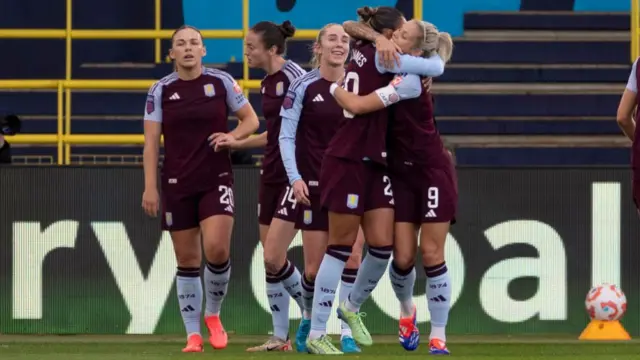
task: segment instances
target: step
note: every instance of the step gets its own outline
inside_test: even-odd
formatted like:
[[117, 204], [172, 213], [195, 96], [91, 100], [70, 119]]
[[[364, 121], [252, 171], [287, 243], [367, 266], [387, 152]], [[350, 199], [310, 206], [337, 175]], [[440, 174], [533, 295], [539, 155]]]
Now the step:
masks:
[[573, 135], [486, 135], [479, 136], [475, 135], [454, 135], [445, 137], [446, 141], [454, 148], [462, 147], [485, 148], [520, 148], [524, 147], [533, 148], [582, 148], [589, 147], [596, 148], [600, 147], [617, 148], [626, 148], [630, 147], [631, 143], [626, 137], [621, 134], [619, 135], [583, 135], [579, 136]]
[[458, 64], [454, 63], [447, 66], [444, 74], [437, 79], [436, 83], [460, 82], [473, 83], [551, 83], [604, 83], [625, 82], [629, 76], [631, 65], [614, 65], [577, 64], [559, 65], [531, 64], [514, 65], [510, 64]]
[[[466, 83], [473, 82], [497, 83], [504, 82], [572, 82], [576, 83], [625, 82], [629, 75], [631, 64], [540, 64], [472, 63], [468, 64], [460, 63], [452, 63], [447, 66], [445, 73], [436, 82], [462, 82]], [[228, 63], [222, 69], [239, 79], [243, 77], [243, 63]], [[260, 69], [250, 69], [250, 79], [262, 79], [266, 74]], [[303, 65], [306, 71], [310, 70], [308, 66]]]
[[[452, 63], [447, 66], [445, 73], [438, 79], [438, 83], [458, 82], [469, 83], [501, 83], [505, 82], [532, 83], [550, 82], [559, 83], [571, 82], [576, 83], [604, 83], [624, 82], [628, 77], [631, 68], [631, 64], [518, 64], [496, 63]], [[82, 66], [82, 70], [75, 71], [74, 76], [79, 79], [156, 79], [164, 76], [171, 71], [171, 64], [144, 64], [148, 66], [130, 67], [107, 66], [103, 67], [93, 66]], [[227, 64], [208, 64], [207, 66], [218, 68], [227, 72], [239, 80], [243, 78], [243, 63], [229, 63]], [[259, 80], [265, 76], [264, 70], [256, 69], [250, 69], [250, 79]], [[306, 64], [301, 64], [308, 72], [311, 68]]]
[[[628, 167], [630, 163], [630, 150], [626, 147], [602, 145], [570, 146], [534, 147], [526, 145], [511, 147], [507, 151], [500, 147], [459, 146], [454, 149], [457, 165], [462, 166], [580, 166], [615, 165]], [[142, 148], [138, 146], [114, 147], [97, 146], [91, 147], [81, 146], [73, 146], [71, 157], [74, 164], [140, 165], [142, 161]], [[56, 164], [57, 150], [54, 146], [16, 146], [12, 147], [14, 161], [19, 164]], [[260, 163], [262, 155], [253, 151], [249, 151], [256, 162]]]
[[453, 63], [516, 63], [563, 64], [579, 63], [586, 64], [628, 64], [630, 60], [630, 44], [629, 40], [621, 41], [523, 41], [518, 40], [510, 41], [490, 41], [454, 39]]
[[628, 167], [630, 163], [630, 152], [628, 148], [622, 147], [546, 147], [523, 147], [512, 147], [507, 151], [501, 148], [462, 147], [455, 150], [456, 161], [458, 165], [477, 166], [548, 166], [582, 166], [615, 165]]
[[538, 30], [537, 30], [469, 30], [464, 32], [463, 39], [468, 40], [491, 41], [601, 41], [605, 42], [616, 41], [630, 41], [631, 37], [629, 31], [589, 31], [585, 30], [579, 31]]
[[606, 30], [629, 31], [630, 27], [630, 16], [628, 12], [603, 13], [567, 12], [538, 12], [516, 11], [514, 12], [469, 12], [464, 15], [464, 28], [470, 30], [481, 29], [504, 30]]
[[160, 79], [173, 71], [173, 64], [169, 63], [154, 64], [152, 63], [84, 63], [73, 68], [73, 79]]
[[[468, 40], [464, 38], [455, 38], [452, 63], [508, 63], [529, 64], [533, 63], [544, 64], [630, 64], [630, 39], [612, 41], [578, 40], [572, 41], [540, 40], [514, 40], [510, 41], [480, 40]], [[312, 42], [301, 40], [299, 41], [289, 41], [287, 54], [290, 59], [299, 63], [307, 63], [311, 59], [309, 48]]]
[[[617, 107], [625, 84], [568, 84], [569, 86], [554, 84], [439, 84], [434, 84], [436, 115], [461, 116], [611, 116]], [[72, 94], [72, 116], [95, 116], [99, 115], [122, 116], [143, 116], [143, 105], [146, 98], [146, 91], [90, 92], [77, 91]], [[55, 116], [57, 112], [56, 92], [33, 92], [17, 91], [0, 93], [0, 104], [12, 104], [12, 111], [22, 115], [44, 115]], [[262, 115], [259, 92], [253, 91], [248, 96], [258, 115]]]
[[[444, 135], [586, 135], [620, 135], [620, 130], [613, 116], [591, 117], [560, 117], [556, 116], [544, 117], [534, 117], [496, 116], [492, 117], [468, 116], [438, 116], [436, 120], [439, 131]], [[72, 133], [77, 134], [142, 134], [144, 129], [140, 116], [121, 117], [99, 116], [77, 116], [72, 118], [71, 127]], [[23, 124], [23, 133], [55, 133], [57, 128], [55, 117], [47, 116], [25, 117]], [[239, 124], [236, 117], [229, 117], [229, 128], [233, 129]], [[266, 132], [266, 122], [262, 117], [257, 133]]]

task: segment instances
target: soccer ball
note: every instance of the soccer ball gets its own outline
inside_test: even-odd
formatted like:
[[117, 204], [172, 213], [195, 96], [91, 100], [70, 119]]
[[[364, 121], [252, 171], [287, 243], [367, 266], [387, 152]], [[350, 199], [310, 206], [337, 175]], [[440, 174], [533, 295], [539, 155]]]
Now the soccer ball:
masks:
[[591, 319], [596, 320], [613, 321], [621, 319], [626, 311], [627, 305], [626, 297], [623, 292], [618, 286], [610, 284], [604, 284], [593, 287], [587, 294], [585, 302], [586, 309]]

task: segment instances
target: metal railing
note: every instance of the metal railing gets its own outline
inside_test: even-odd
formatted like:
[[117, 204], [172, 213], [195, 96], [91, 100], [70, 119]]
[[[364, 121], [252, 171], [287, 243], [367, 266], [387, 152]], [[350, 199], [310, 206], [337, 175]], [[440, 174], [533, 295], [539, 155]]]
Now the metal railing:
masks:
[[[162, 62], [161, 39], [170, 39], [174, 30], [161, 29], [161, 0], [155, 0], [155, 25], [153, 30], [120, 29], [116, 30], [85, 29], [81, 30], [72, 28], [73, 0], [66, 0], [66, 29], [0, 29], [0, 39], [65, 39], [66, 44], [65, 61], [65, 80], [0, 80], [0, 90], [5, 89], [57, 90], [57, 130], [55, 134], [27, 134], [12, 136], [11, 142], [17, 144], [48, 144], [57, 146], [57, 164], [71, 164], [71, 145], [139, 145], [144, 143], [143, 135], [89, 134], [71, 134], [71, 89], [93, 90], [146, 90], [157, 80], [72, 80], [72, 40], [81, 39], [98, 40], [102, 39], [119, 40], [155, 39], [154, 59], [157, 64]], [[200, 30], [204, 39], [243, 39], [249, 28], [249, 0], [242, 0], [242, 30]], [[243, 61], [243, 78], [239, 83], [246, 93], [251, 89], [260, 88], [260, 80], [250, 80], [247, 61]], [[297, 30], [294, 39], [315, 39], [319, 30]], [[422, 0], [414, 0], [414, 13], [419, 20], [422, 14]]]
[[631, 42], [631, 63], [635, 62], [639, 55], [639, 44], [640, 20], [640, 11], [639, 0], [631, 0]]

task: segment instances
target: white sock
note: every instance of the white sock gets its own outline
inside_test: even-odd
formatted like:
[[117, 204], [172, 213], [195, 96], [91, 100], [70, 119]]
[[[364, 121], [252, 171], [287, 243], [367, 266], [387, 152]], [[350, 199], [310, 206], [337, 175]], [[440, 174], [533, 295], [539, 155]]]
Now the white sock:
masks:
[[303, 296], [302, 277], [300, 272], [294, 264], [288, 261], [282, 271], [277, 275], [283, 285], [285, 289], [298, 305], [302, 314], [305, 309], [305, 304]]
[[396, 296], [400, 303], [401, 311], [401, 316], [403, 318], [412, 316], [414, 311], [413, 293], [416, 277], [415, 266], [408, 269], [400, 269], [393, 261], [389, 267], [389, 274], [392, 287]]
[[345, 306], [350, 311], [357, 312], [365, 301], [370, 297], [378, 282], [385, 273], [393, 247], [391, 246], [385, 246], [383, 247], [369, 247], [368, 252], [363, 261], [358, 272], [355, 282]]
[[183, 321], [188, 337], [194, 334], [200, 334], [200, 330], [203, 292], [199, 268], [190, 268], [178, 267], [176, 279], [176, 285], [178, 300]]
[[[357, 274], [357, 269], [344, 269], [342, 276], [342, 281], [341, 281], [338, 294], [340, 303], [345, 302], [348, 298], [350, 292], [353, 287], [353, 283]], [[352, 337], [352, 333], [350, 328], [345, 321], [341, 320], [341, 338], [348, 337]]]
[[335, 295], [338, 289], [342, 273], [346, 263], [351, 253], [352, 247], [350, 246], [329, 245], [324, 256], [317, 274], [315, 281], [313, 305], [311, 320], [311, 331], [309, 337], [312, 341], [326, 334], [327, 323], [333, 307], [335, 299]]
[[205, 316], [219, 316], [223, 300], [226, 296], [230, 277], [230, 261], [228, 260], [222, 264], [218, 265], [207, 263], [205, 269], [205, 283], [206, 299]]
[[315, 282], [311, 281], [310, 282], [307, 278], [304, 274], [302, 278], [303, 300], [303, 307], [304, 305], [303, 318], [306, 319], [311, 319], [311, 313], [313, 305], [313, 301], [314, 291]]
[[289, 327], [289, 309], [290, 297], [286, 292], [283, 285], [268, 275], [267, 276], [266, 291], [272, 316], [273, 331], [273, 335], [283, 340], [288, 339]]
[[428, 307], [431, 317], [431, 330], [430, 339], [437, 338], [446, 342], [445, 330], [448, 320], [448, 314], [450, 309], [451, 291], [451, 279], [445, 263], [434, 266], [425, 267], [425, 273], [427, 277], [426, 295], [428, 300]]

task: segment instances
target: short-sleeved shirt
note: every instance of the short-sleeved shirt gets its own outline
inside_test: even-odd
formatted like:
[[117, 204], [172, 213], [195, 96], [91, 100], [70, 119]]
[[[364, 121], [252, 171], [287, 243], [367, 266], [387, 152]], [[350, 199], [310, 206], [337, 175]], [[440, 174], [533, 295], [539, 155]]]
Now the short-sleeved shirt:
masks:
[[292, 81], [307, 73], [299, 65], [291, 61], [287, 61], [281, 69], [281, 70], [264, 78], [261, 83], [262, 105], [263, 113], [266, 121], [267, 131], [267, 144], [264, 151], [264, 156], [262, 164], [262, 172], [261, 181], [266, 184], [278, 184], [287, 182], [287, 178], [280, 154], [278, 139], [282, 120], [280, 114], [282, 103]]
[[342, 109], [330, 93], [331, 82], [321, 77], [320, 72], [316, 69], [297, 79], [291, 84], [290, 91], [294, 94], [287, 97], [293, 101], [283, 104], [281, 112], [283, 123], [280, 136], [281, 151], [290, 181], [301, 178], [306, 182], [311, 193], [320, 194], [320, 172], [322, 163], [326, 150], [342, 119]]
[[217, 152], [209, 145], [209, 136], [214, 133], [228, 133], [228, 116], [230, 112], [235, 112], [248, 103], [239, 85], [228, 73], [215, 69], [203, 68], [202, 75], [192, 80], [181, 80], [176, 73], [172, 73], [154, 84], [149, 91], [147, 98], [144, 119], [148, 121], [161, 122], [164, 139], [165, 155], [162, 170], [162, 184], [172, 183], [172, 188], [188, 193], [210, 190], [217, 182], [211, 180], [217, 177], [232, 176], [231, 162], [228, 149]]
[[[340, 125], [327, 150], [327, 155], [358, 161], [366, 159], [384, 164], [386, 163], [386, 136], [388, 117], [388, 110], [384, 109], [374, 112], [355, 116], [345, 111]], [[370, 94], [379, 88], [388, 84], [394, 75], [385, 73], [381, 74], [376, 67], [375, 58], [376, 50], [372, 42], [358, 41], [351, 50], [351, 57], [345, 74], [344, 83], [346, 90], [355, 94], [363, 96]]]

